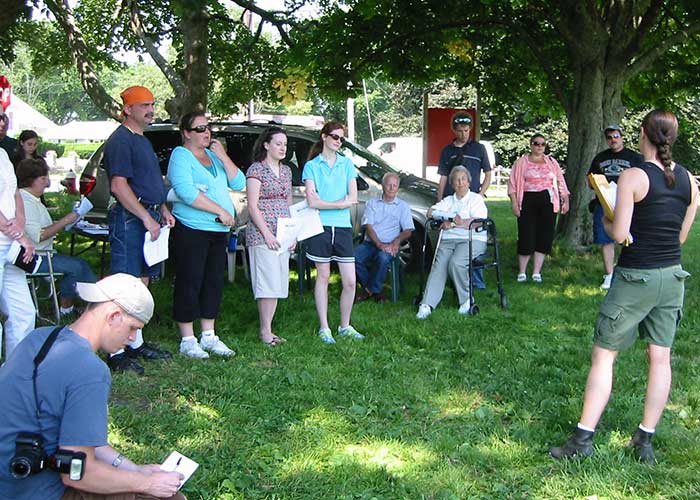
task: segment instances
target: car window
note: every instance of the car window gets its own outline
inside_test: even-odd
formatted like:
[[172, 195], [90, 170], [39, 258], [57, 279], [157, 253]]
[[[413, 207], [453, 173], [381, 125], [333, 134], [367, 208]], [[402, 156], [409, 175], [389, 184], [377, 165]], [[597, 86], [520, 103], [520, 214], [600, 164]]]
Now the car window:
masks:
[[350, 158], [358, 169], [364, 174], [379, 184], [381, 184], [383, 176], [388, 172], [395, 173], [401, 177], [405, 176], [391, 167], [385, 162], [362, 147], [345, 140], [341, 149], [341, 153]]

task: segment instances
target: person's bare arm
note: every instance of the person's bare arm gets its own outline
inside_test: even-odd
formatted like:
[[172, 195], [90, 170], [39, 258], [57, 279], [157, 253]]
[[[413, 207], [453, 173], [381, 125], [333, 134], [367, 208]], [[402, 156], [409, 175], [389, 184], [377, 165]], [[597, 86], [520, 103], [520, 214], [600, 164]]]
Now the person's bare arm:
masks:
[[690, 180], [691, 190], [691, 201], [686, 211], [679, 236], [681, 244], [685, 243], [685, 242], [694, 222], [696, 214], [698, 202], [698, 190], [695, 179], [688, 170], [688, 175]]
[[479, 193], [481, 196], [485, 196], [486, 192], [488, 189], [490, 185], [492, 176], [492, 171], [490, 170], [484, 173], [484, 179], [481, 185]]
[[441, 175], [440, 176], [438, 185], [437, 198], [437, 202], [441, 201], [443, 198], [444, 193], [446, 185], [447, 185], [447, 176]]
[[94, 447], [64, 446], [65, 449], [84, 452], [86, 456], [83, 479], [74, 482], [67, 474], [61, 474], [61, 478], [65, 486], [79, 490], [99, 494], [107, 494], [127, 492], [139, 493], [154, 496], [158, 498], [167, 498], [174, 495], [178, 490], [182, 475], [176, 472], [158, 472], [149, 467], [141, 467], [128, 460], [116, 467], [107, 462], [111, 456], [113, 462], [118, 453], [110, 447], [99, 447], [99, 451]]
[[[321, 199], [316, 190], [314, 181], [310, 179], [305, 179], [306, 194], [306, 199], [309, 207], [323, 210], [324, 209], [336, 209], [349, 208], [353, 203], [349, 200], [349, 196], [336, 201], [326, 201]], [[357, 196], [355, 192], [355, 201]]]

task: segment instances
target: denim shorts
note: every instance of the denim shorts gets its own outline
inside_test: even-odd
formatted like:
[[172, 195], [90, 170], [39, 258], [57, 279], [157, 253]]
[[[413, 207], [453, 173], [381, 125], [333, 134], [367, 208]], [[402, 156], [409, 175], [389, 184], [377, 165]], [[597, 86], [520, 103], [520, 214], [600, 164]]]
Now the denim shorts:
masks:
[[610, 350], [618, 351], [631, 347], [638, 337], [648, 343], [664, 347], [671, 347], [679, 324], [681, 320], [684, 295], [684, 281], [691, 275], [679, 265], [654, 269], [637, 269], [616, 267], [614, 272], [615, 278], [610, 289], [601, 306], [595, 328], [594, 343], [600, 347]]
[[[138, 277], [159, 278], [161, 265], [148, 266], [144, 260], [143, 249], [145, 235], [147, 231], [141, 220], [123, 207], [120, 203], [115, 203], [108, 213], [109, 237], [111, 248], [111, 258], [110, 273], [126, 273]], [[148, 212], [159, 223], [161, 216], [159, 212], [149, 208]]]
[[597, 202], [593, 214], [593, 239], [594, 243], [602, 245], [616, 243], [613, 239], [609, 237], [605, 230], [603, 223], [603, 216], [604, 212], [602, 206]]

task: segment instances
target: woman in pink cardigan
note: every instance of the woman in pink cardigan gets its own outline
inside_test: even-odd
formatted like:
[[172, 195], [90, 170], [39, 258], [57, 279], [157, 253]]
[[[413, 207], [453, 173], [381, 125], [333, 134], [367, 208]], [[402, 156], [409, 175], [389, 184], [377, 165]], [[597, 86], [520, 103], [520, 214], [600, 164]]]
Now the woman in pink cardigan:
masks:
[[518, 219], [518, 258], [519, 272], [517, 278], [518, 283], [527, 281], [526, 269], [531, 256], [534, 254], [532, 280], [537, 283], [542, 283], [541, 269], [546, 255], [551, 252], [557, 213], [565, 214], [569, 208], [569, 192], [559, 164], [554, 158], [545, 154], [546, 140], [541, 134], [534, 134], [530, 141], [531, 151], [517, 160], [512, 167], [509, 183], [508, 194], [511, 200], [513, 213]]

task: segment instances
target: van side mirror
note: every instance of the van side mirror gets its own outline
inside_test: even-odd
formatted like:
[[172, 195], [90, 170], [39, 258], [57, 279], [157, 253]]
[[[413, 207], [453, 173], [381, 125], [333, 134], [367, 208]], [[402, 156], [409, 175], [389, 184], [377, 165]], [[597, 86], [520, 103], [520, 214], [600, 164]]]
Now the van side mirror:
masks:
[[358, 176], [356, 177], [357, 187], [358, 191], [364, 191], [369, 189], [369, 185], [362, 177]]

